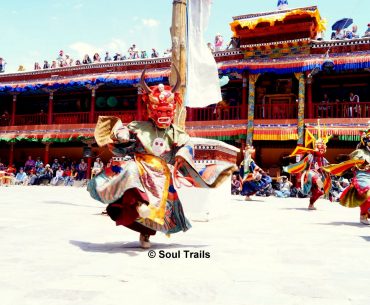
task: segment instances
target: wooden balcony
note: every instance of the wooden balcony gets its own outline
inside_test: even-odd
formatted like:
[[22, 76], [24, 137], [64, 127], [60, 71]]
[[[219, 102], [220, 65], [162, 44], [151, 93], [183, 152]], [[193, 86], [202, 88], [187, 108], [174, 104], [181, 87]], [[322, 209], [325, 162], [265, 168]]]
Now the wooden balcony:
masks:
[[242, 118], [241, 113], [241, 106], [230, 106], [228, 107], [217, 107], [195, 108], [187, 108], [187, 121], [202, 121], [223, 120], [234, 120]]
[[297, 108], [298, 104], [296, 103], [275, 103], [271, 104], [260, 104], [255, 106], [255, 118], [258, 119], [293, 119], [297, 118]]
[[[313, 118], [370, 118], [370, 102], [351, 103], [349, 102], [329, 103], [315, 102], [313, 105]], [[230, 120], [247, 120], [247, 112], [243, 116], [241, 104], [240, 106], [223, 107], [187, 108], [187, 121], [207, 121]], [[285, 119], [297, 119], [298, 103], [275, 103], [273, 104], [255, 104], [255, 119], [263, 120], [264, 119], [272, 120]], [[73, 112], [71, 113], [53, 113], [52, 124], [84, 124], [89, 123], [89, 112]], [[44, 125], [48, 123], [48, 118], [47, 114], [25, 114], [25, 115], [15, 115], [15, 126], [30, 125]], [[125, 124], [138, 119], [138, 114], [136, 110], [128, 110], [126, 111], [103, 111], [95, 112], [94, 117], [95, 123], [99, 116], [118, 116]], [[0, 126], [9, 126], [11, 121], [9, 116], [6, 119], [0, 120]], [[306, 103], [306, 113], [308, 107]]]
[[[82, 124], [89, 123], [89, 112], [71, 112], [69, 113], [54, 113], [52, 119], [52, 124]], [[30, 125], [44, 125], [48, 123], [48, 114], [26, 114], [24, 115], [15, 115], [15, 126]], [[94, 120], [97, 121], [97, 119], [100, 115], [107, 116], [116, 116], [120, 118], [125, 123], [135, 120], [137, 115], [137, 110], [131, 111], [113, 111], [99, 112], [95, 112], [94, 116]], [[4, 120], [0, 122], [0, 126], [9, 126], [11, 121], [9, 117], [6, 121]]]
[[45, 114], [31, 114], [19, 115], [15, 115], [15, 124], [16, 126], [31, 125], [42, 125], [47, 124], [47, 114], [43, 113]]
[[123, 123], [128, 123], [132, 121], [137, 120], [137, 111], [135, 110], [131, 110], [133, 111], [109, 111], [99, 112], [95, 112], [95, 116], [94, 118], [95, 122], [96, 122], [99, 116], [115, 116], [120, 118]]
[[53, 118], [52, 120], [53, 124], [71, 124], [88, 123], [89, 117], [89, 113], [87, 112], [73, 112], [71, 113], [55, 113], [53, 114]]
[[370, 102], [366, 102], [354, 103], [349, 102], [327, 103], [320, 102], [313, 104], [313, 108], [314, 118], [370, 118]]

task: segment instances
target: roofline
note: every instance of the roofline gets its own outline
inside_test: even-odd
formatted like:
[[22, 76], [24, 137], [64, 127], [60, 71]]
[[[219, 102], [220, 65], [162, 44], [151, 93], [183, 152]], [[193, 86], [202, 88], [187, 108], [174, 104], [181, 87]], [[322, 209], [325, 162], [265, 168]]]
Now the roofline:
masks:
[[314, 11], [317, 10], [317, 6], [308, 6], [310, 7], [295, 8], [284, 10], [278, 10], [274, 11], [257, 13], [251, 14], [241, 15], [232, 17], [234, 21], [244, 19], [254, 18], [256, 17], [265, 16], [283, 13], [289, 12], [297, 9], [310, 11]]

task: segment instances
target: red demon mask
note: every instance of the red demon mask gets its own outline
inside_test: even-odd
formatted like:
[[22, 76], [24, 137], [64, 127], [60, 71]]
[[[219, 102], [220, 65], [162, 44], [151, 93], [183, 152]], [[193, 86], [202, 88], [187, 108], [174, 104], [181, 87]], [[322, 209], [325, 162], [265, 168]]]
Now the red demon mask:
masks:
[[170, 86], [166, 86], [162, 84], [155, 86], [148, 87], [148, 86], [145, 82], [145, 69], [142, 73], [140, 84], [143, 89], [144, 89], [145, 93], [143, 96], [143, 100], [147, 105], [148, 117], [153, 120], [156, 126], [163, 129], [168, 128], [173, 122], [176, 110], [176, 102], [181, 102], [179, 95], [176, 91], [177, 91], [181, 83], [179, 73], [176, 67], [175, 68], [177, 79], [176, 84], [173, 88]]

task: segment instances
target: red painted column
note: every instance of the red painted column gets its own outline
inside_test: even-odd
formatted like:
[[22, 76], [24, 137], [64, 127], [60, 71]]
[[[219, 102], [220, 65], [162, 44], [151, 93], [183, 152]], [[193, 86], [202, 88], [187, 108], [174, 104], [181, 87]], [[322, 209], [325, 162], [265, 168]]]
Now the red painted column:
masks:
[[313, 118], [313, 110], [312, 93], [312, 77], [307, 77], [306, 86], [307, 86], [306, 90], [307, 98], [307, 115], [309, 119]]
[[89, 119], [89, 123], [94, 123], [95, 119], [95, 99], [96, 89], [97, 88], [93, 87], [91, 89], [91, 99], [90, 108]]
[[53, 93], [55, 92], [51, 91], [49, 93], [48, 111], [48, 118], [47, 122], [49, 125], [53, 124]]
[[17, 94], [13, 94], [12, 97], [13, 95], [12, 102], [12, 107], [11, 120], [11, 124], [9, 125], [14, 126], [15, 124], [16, 107], [17, 95]]
[[247, 117], [247, 77], [245, 73], [243, 73], [242, 80], [242, 97], [241, 114], [241, 119], [246, 119]]
[[86, 179], [90, 179], [91, 177], [92, 160], [92, 145], [90, 144], [88, 144], [89, 149], [90, 147], [91, 153], [89, 157], [87, 157], [87, 170]]
[[137, 121], [141, 121], [143, 120], [142, 115], [142, 91], [141, 87], [138, 87], [137, 92]]
[[49, 151], [50, 143], [43, 143], [45, 144], [44, 157], [44, 161], [43, 159], [44, 165], [45, 165], [49, 163]]
[[14, 143], [10, 143], [9, 158], [9, 166], [11, 166], [14, 162]]

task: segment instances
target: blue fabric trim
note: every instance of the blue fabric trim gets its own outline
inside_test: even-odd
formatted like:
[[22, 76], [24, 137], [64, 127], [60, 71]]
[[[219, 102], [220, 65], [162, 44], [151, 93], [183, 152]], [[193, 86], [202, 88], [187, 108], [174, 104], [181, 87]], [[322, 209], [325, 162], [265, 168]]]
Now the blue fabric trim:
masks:
[[[82, 81], [71, 81], [67, 83], [59, 83], [57, 82], [49, 86], [45, 84], [28, 85], [24, 87], [0, 86], [0, 92], [19, 92], [19, 93], [39, 90], [44, 88], [53, 89], [59, 89], [83, 86], [90, 85], [103, 84], [130, 85], [136, 84], [140, 82], [140, 78], [134, 79], [123, 79], [121, 80], [113, 78], [105, 78], [101, 77], [94, 80], [94, 81], [90, 80]], [[161, 76], [159, 77], [151, 78], [147, 78], [145, 82], [150, 83], [164, 82], [168, 80], [169, 77]]]

